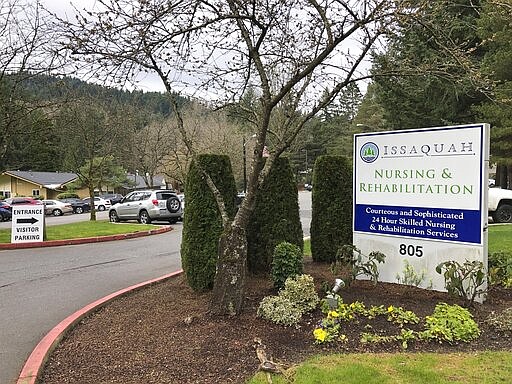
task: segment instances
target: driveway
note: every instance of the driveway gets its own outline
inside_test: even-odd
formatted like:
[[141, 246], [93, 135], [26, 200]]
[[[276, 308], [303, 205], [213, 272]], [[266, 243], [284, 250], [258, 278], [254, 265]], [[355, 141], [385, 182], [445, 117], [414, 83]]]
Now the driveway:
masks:
[[121, 241], [35, 249], [0, 251], [0, 341], [0, 383], [14, 383], [26, 359], [40, 339], [59, 322], [72, 313], [93, 301], [128, 286], [155, 278], [180, 269], [181, 224], [176, 224], [174, 230], [163, 234]]

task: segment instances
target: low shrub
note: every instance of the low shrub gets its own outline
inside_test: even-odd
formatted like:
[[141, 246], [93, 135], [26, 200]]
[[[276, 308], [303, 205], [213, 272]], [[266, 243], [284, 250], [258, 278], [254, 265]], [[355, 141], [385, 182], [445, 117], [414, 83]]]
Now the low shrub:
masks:
[[434, 340], [441, 343], [445, 341], [451, 343], [459, 341], [468, 342], [479, 337], [480, 331], [478, 325], [473, 319], [472, 315], [468, 310], [457, 305], [449, 305], [445, 303], [441, 303], [436, 306], [432, 315], [425, 318], [426, 330], [419, 333], [420, 339], [429, 341]]
[[300, 275], [295, 278], [289, 278], [286, 280], [284, 288], [279, 295], [289, 300], [300, 309], [303, 314], [316, 308], [319, 302], [319, 298], [315, 290], [314, 281], [310, 275]]
[[377, 285], [379, 273], [377, 264], [384, 263], [386, 255], [378, 251], [373, 251], [367, 256], [362, 253], [361, 250], [353, 245], [344, 245], [339, 248], [336, 254], [336, 261], [331, 266], [333, 273], [345, 266], [349, 266], [350, 270], [350, 275], [347, 282], [349, 283], [354, 280], [359, 276], [366, 276]]
[[[406, 260], [404, 260], [404, 268], [401, 275], [397, 273], [396, 278], [398, 284], [407, 285], [418, 287], [422, 284], [425, 279], [427, 275], [427, 270], [423, 269], [417, 273], [413, 266]], [[426, 289], [432, 289], [432, 279], [430, 282]]]
[[257, 315], [263, 318], [271, 321], [275, 323], [289, 326], [295, 325], [300, 321], [303, 314], [316, 308], [319, 301], [318, 295], [316, 293], [312, 277], [308, 275], [300, 275], [293, 278], [288, 278], [284, 284], [284, 288], [279, 292], [278, 296], [267, 296], [261, 301], [257, 311]]
[[300, 320], [302, 316], [301, 310], [288, 299], [281, 296], [268, 296], [263, 298], [257, 311], [257, 315], [274, 323], [289, 326], [297, 324]]
[[477, 260], [471, 261], [466, 260], [463, 264], [456, 261], [447, 261], [439, 264], [436, 268], [436, 272], [444, 276], [445, 286], [448, 292], [453, 295], [458, 296], [464, 299], [468, 305], [472, 305], [477, 295], [483, 294], [486, 290], [482, 288], [485, 282], [485, 276], [483, 263]]
[[283, 288], [286, 280], [291, 277], [301, 274], [303, 270], [303, 255], [301, 249], [297, 245], [286, 242], [281, 242], [274, 249], [271, 272], [271, 278], [275, 288]]
[[79, 195], [73, 192], [64, 192], [59, 194], [55, 197], [58, 199], [76, 198], [79, 198]]
[[512, 253], [504, 251], [499, 251], [497, 252], [489, 253], [488, 260], [488, 275], [490, 283], [497, 285], [502, 285], [508, 288], [512, 288]]

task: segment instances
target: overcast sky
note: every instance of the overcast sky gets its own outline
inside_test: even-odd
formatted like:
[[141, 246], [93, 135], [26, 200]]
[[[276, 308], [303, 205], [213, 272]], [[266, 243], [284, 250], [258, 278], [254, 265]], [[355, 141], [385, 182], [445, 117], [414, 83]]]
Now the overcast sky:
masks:
[[[79, 10], [94, 8], [96, 0], [40, 0], [44, 7], [51, 12], [56, 14], [60, 17], [65, 19], [74, 20], [75, 14], [75, 7]], [[153, 91], [164, 92], [165, 89], [161, 81], [156, 74], [145, 74], [143, 79], [141, 79], [138, 88], [144, 91]]]

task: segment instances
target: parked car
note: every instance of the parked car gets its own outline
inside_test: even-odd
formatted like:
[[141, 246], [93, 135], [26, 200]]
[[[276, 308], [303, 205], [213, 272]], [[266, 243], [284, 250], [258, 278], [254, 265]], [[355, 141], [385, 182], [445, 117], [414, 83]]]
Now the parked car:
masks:
[[12, 219], [12, 213], [10, 209], [6, 208], [5, 207], [5, 206], [0, 205], [0, 221], [8, 221]]
[[2, 200], [1, 202], [0, 200], [0, 208], [6, 209], [10, 211], [12, 211], [12, 207], [6, 202]]
[[123, 195], [119, 194], [102, 194], [104, 195], [100, 195], [100, 197], [111, 202], [111, 205], [114, 205], [118, 203], [123, 199]]
[[5, 199], [5, 202], [11, 206], [14, 205], [40, 205], [44, 203], [40, 200], [35, 199], [31, 197], [15, 197], [11, 198]]
[[125, 220], [137, 220], [141, 223], [148, 224], [155, 220], [165, 220], [172, 224], [176, 223], [181, 217], [183, 212], [181, 203], [179, 198], [173, 190], [141, 190], [132, 192], [125, 196], [121, 202], [112, 206], [109, 212], [109, 217], [111, 222], [117, 222]]
[[489, 215], [493, 218], [493, 222], [498, 223], [512, 223], [512, 190], [498, 188], [494, 187], [495, 188], [489, 188], [488, 201], [488, 207]]
[[[111, 200], [106, 200], [100, 197], [94, 197], [94, 206], [97, 211], [104, 211], [110, 209], [111, 205], [112, 205], [110, 201]], [[87, 203], [91, 206], [90, 198], [84, 198], [83, 201]]]
[[61, 216], [64, 214], [73, 212], [73, 209], [70, 203], [63, 202], [59, 200], [43, 200], [43, 202], [45, 206], [45, 214], [50, 215], [57, 216]]
[[71, 205], [73, 209], [73, 213], [79, 214], [90, 211], [91, 208], [89, 203], [82, 200], [83, 199], [75, 198], [67, 198], [63, 199], [59, 199], [60, 201], [71, 204]]

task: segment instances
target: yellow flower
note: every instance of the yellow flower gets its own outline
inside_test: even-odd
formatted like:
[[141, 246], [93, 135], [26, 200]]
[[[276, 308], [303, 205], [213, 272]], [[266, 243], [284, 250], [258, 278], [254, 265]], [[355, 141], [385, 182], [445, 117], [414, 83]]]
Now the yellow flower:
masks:
[[332, 311], [328, 312], [328, 317], [333, 318], [337, 318], [341, 315], [337, 312], [335, 311]]
[[313, 333], [314, 333], [315, 339], [321, 342], [324, 342], [328, 334], [324, 329], [320, 328], [316, 328]]
[[393, 312], [394, 308], [392, 305], [388, 307], [387, 311], [389, 312]]

